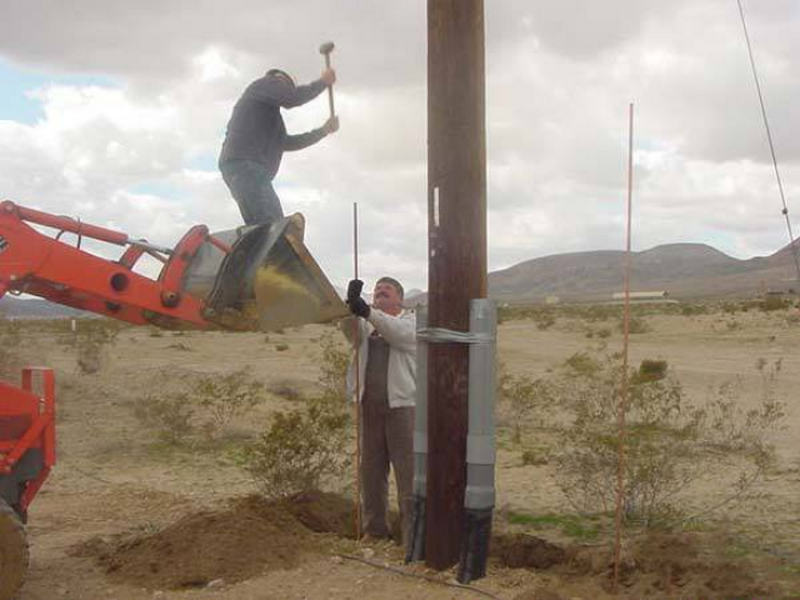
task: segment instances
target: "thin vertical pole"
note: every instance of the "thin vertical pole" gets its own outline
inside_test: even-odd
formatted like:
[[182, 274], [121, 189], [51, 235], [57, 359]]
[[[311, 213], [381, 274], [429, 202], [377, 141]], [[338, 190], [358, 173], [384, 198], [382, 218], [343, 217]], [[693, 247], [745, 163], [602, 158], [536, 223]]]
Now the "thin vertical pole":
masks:
[[[356, 482], [355, 498], [356, 514], [356, 539], [361, 540], [362, 522], [361, 479], [361, 446], [362, 440], [361, 407], [360, 344], [361, 346], [360, 323], [358, 318], [353, 319], [355, 331], [355, 388], [356, 400], [355, 404], [356, 436], [356, 456], [355, 460]], [[358, 211], [357, 202], [353, 202], [353, 217], [354, 279], [359, 279], [359, 272], [358, 225]]]
[[621, 389], [618, 407], [618, 462], [615, 525], [614, 566], [614, 591], [618, 589], [620, 562], [623, 503], [625, 481], [626, 459], [626, 415], [629, 387], [628, 367], [629, 361], [630, 288], [631, 252], [632, 204], [633, 158], [633, 122], [634, 106], [632, 102], [629, 107], [628, 179], [627, 196], [626, 249], [625, 255], [624, 280], [623, 348], [623, 359]]

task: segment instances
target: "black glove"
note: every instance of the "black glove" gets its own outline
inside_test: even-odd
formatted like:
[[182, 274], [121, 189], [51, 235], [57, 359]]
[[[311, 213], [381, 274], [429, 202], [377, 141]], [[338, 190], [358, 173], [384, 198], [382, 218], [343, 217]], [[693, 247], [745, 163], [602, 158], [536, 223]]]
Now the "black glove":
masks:
[[363, 288], [364, 282], [358, 279], [354, 279], [349, 282], [347, 292], [347, 302], [349, 303], [357, 298], [361, 295]]
[[354, 301], [348, 303], [351, 312], [355, 315], [367, 319], [371, 311], [370, 307], [364, 299], [360, 297], [356, 297]]
[[360, 295], [363, 288], [363, 281], [356, 279], [349, 281], [347, 293], [347, 304], [352, 314], [366, 319], [370, 313], [370, 307]]

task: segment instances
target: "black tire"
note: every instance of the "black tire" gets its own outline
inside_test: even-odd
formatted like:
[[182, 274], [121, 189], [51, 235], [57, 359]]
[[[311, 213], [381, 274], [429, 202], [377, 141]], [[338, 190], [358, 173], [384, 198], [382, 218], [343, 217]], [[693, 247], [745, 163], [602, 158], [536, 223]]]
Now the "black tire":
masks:
[[29, 562], [29, 551], [25, 529], [17, 513], [4, 501], [0, 498], [0, 600], [12, 600], [23, 585], [27, 573]]

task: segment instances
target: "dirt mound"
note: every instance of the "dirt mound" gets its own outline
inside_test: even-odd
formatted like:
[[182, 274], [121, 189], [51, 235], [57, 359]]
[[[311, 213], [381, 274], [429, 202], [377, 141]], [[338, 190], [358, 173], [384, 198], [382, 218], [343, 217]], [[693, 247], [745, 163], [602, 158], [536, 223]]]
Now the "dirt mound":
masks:
[[111, 540], [94, 538], [74, 548], [74, 554], [94, 558], [112, 578], [150, 589], [181, 589], [203, 587], [216, 580], [235, 583], [269, 571], [295, 568], [300, 564], [304, 555], [321, 552], [325, 546], [315, 532], [329, 532], [346, 535], [349, 527], [352, 536], [353, 525], [346, 522], [353, 514], [353, 502], [332, 494], [318, 493], [285, 501], [268, 501], [256, 496], [235, 499], [225, 510], [193, 513], [154, 533], [128, 533]]
[[750, 572], [749, 565], [743, 561], [733, 562], [716, 558], [703, 551], [703, 542], [698, 535], [687, 533], [653, 533], [633, 544], [632, 553], [633, 565], [626, 565], [626, 579], [632, 584], [668, 594], [674, 594], [679, 591], [684, 596], [688, 595], [695, 598], [721, 599], [766, 597], [771, 595], [771, 590]]
[[561, 547], [540, 538], [530, 535], [518, 533], [519, 534], [496, 534], [491, 540], [491, 555], [499, 560], [503, 566], [514, 568], [548, 569], [567, 560], [567, 552]]
[[286, 503], [287, 508], [296, 519], [304, 526], [314, 532], [327, 533], [334, 533], [341, 537], [355, 539], [355, 505], [352, 500], [338, 495], [320, 492], [314, 492], [309, 494], [298, 496]]
[[[699, 534], [655, 532], [633, 541], [624, 551], [620, 571], [620, 586], [623, 597], [672, 598], [676, 596], [701, 599], [713, 599], [770, 597], [771, 591], [751, 571], [750, 565], [743, 561], [733, 562], [718, 558], [708, 548], [716, 541], [704, 539]], [[574, 574], [598, 576], [601, 587], [609, 592], [613, 575], [613, 556], [610, 547], [597, 548], [576, 548], [570, 561], [570, 570]]]

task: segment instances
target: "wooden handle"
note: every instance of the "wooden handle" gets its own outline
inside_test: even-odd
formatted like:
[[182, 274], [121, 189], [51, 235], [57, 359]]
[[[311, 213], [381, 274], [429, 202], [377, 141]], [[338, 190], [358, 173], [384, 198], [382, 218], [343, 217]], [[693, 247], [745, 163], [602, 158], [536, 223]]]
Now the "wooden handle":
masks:
[[[328, 87], [328, 95], [330, 115], [331, 119], [335, 116], [335, 112], [332, 85]], [[325, 53], [325, 59], [326, 69], [331, 69], [330, 53]]]

